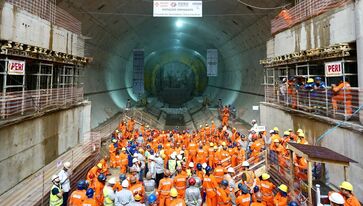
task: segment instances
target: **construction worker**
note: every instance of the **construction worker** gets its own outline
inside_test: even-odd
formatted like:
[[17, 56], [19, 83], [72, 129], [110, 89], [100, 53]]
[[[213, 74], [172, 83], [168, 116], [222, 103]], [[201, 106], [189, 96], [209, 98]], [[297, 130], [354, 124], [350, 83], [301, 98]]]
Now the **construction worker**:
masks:
[[215, 178], [212, 174], [212, 168], [209, 166], [207, 166], [206, 169], [206, 174], [203, 180], [203, 185], [202, 183], [203, 190], [206, 194], [206, 202], [207, 206], [216, 206], [217, 204], [217, 196], [216, 189], [218, 186], [218, 184]]
[[348, 81], [345, 81], [345, 82], [341, 80], [338, 86], [332, 85], [333, 96], [332, 99], [332, 104], [334, 112], [335, 113], [338, 109], [338, 102], [342, 102], [344, 104], [345, 108], [345, 114], [350, 115], [352, 115], [352, 100], [351, 87]]
[[254, 172], [249, 170], [249, 166], [250, 166], [249, 162], [245, 161], [242, 164], [243, 169], [243, 173], [246, 179], [241, 181], [251, 190], [252, 193], [254, 186], [256, 186], [256, 181]]
[[178, 198], [180, 198], [184, 199], [184, 196], [187, 184], [187, 176], [186, 176], [181, 173], [182, 169], [181, 167], [178, 167], [178, 172], [177, 176], [174, 177], [174, 186], [178, 192]]
[[178, 192], [175, 188], [171, 188], [170, 193], [170, 198], [171, 196], [170, 203], [166, 205], [170, 206], [186, 206], [184, 199], [178, 197]]
[[245, 150], [243, 149], [242, 148], [241, 144], [238, 142], [237, 141], [236, 147], [233, 151], [232, 158], [231, 166], [234, 167], [238, 165], [243, 163], [244, 160], [245, 162]]
[[130, 178], [130, 182], [131, 184], [129, 188], [129, 189], [132, 193], [134, 197], [137, 194], [141, 196], [142, 198], [141, 203], [144, 203], [145, 189], [144, 185], [142, 183], [138, 183], [137, 181], [137, 177], [134, 177], [134, 176]]
[[51, 179], [52, 183], [52, 185], [50, 193], [50, 206], [62, 206], [63, 202], [63, 194], [62, 187], [60, 183], [60, 180], [58, 175], [53, 175]]
[[[132, 192], [128, 189], [130, 185], [127, 179], [126, 179], [121, 183], [122, 187], [122, 190], [117, 192], [116, 191], [115, 198], [115, 206], [123, 206], [128, 205], [134, 201], [134, 196]], [[132, 177], [135, 178], [137, 177]]]
[[129, 204], [127, 205], [132, 206], [144, 206], [146, 205], [141, 202], [142, 200], [143, 202], [143, 198], [138, 194], [137, 193], [134, 197], [134, 202], [132, 202]]
[[125, 174], [127, 172], [127, 168], [129, 163], [128, 160], [128, 156], [126, 152], [127, 152], [125, 147], [124, 147], [121, 149], [121, 153], [119, 154], [120, 164], [120, 173]]
[[238, 189], [241, 191], [241, 195], [237, 197], [236, 202], [236, 206], [249, 206], [252, 200], [251, 197], [250, 192], [247, 186], [243, 184], [239, 183], [238, 185]]
[[213, 174], [217, 182], [217, 184], [221, 184], [220, 183], [223, 179], [224, 174], [224, 170], [225, 166], [224, 168], [219, 160], [217, 163], [217, 167], [214, 169], [214, 173]]
[[173, 153], [170, 155], [170, 159], [168, 161], [168, 168], [170, 172], [172, 177], [175, 175], [176, 171], [177, 164], [176, 157], [177, 154], [176, 153]]
[[106, 176], [105, 175], [101, 173], [98, 177], [94, 184], [94, 196], [98, 204], [101, 205], [103, 202], [104, 201], [103, 196], [103, 189], [105, 185], [106, 180]]
[[103, 156], [105, 157], [101, 159], [99, 163], [100, 163], [102, 164], [102, 168], [101, 173], [102, 173], [107, 176], [108, 175], [110, 175], [109, 171], [109, 167], [107, 163], [109, 159], [109, 157], [107, 156]]
[[160, 182], [158, 188], [159, 200], [159, 204], [160, 206], [169, 205], [170, 203], [170, 191], [172, 187], [173, 189], [173, 181], [170, 177], [170, 172], [169, 170], [165, 170], [164, 174], [164, 178], [160, 180]]
[[[152, 179], [152, 175], [149, 171], [146, 175], [146, 178], [143, 183], [145, 188], [145, 200], [147, 200], [148, 202], [148, 200], [151, 195], [155, 195], [156, 193], [156, 185], [155, 180]], [[146, 202], [147, 205], [151, 203], [147, 202]]]
[[330, 205], [333, 206], [343, 206], [345, 205], [345, 201], [343, 196], [340, 193], [336, 192], [331, 192], [330, 194], [329, 192], [328, 198], [330, 202]]
[[251, 206], [266, 206], [266, 204], [263, 200], [263, 197], [261, 193], [256, 193], [256, 200], [252, 202]]
[[188, 156], [187, 163], [194, 162], [196, 161], [197, 147], [197, 145], [193, 139], [189, 144], [188, 149], [189, 153]]
[[127, 179], [127, 176], [124, 174], [120, 174], [119, 177], [119, 181], [117, 181], [115, 185], [113, 187], [114, 191], [120, 191], [122, 190], [122, 186], [121, 185], [123, 180]]
[[106, 185], [103, 190], [103, 194], [104, 200], [103, 205], [106, 206], [114, 206], [115, 198], [115, 194], [113, 188], [113, 187], [116, 183], [116, 182], [115, 178], [110, 178], [112, 179], [109, 179]]
[[94, 183], [97, 179], [98, 175], [101, 173], [102, 169], [102, 165], [103, 164], [99, 163], [97, 165], [91, 168], [87, 174], [87, 178], [86, 179], [89, 183], [91, 188], [94, 188]]
[[190, 167], [186, 170], [187, 174], [188, 179], [192, 174], [192, 173], [195, 169], [194, 168], [195, 166], [193, 162], [190, 162], [188, 166]]
[[214, 166], [214, 162], [213, 164], [214, 158], [214, 144], [215, 143], [211, 142], [208, 149], [208, 161], [209, 165]]
[[235, 171], [233, 167], [229, 167], [225, 173], [227, 173], [224, 175], [224, 179], [228, 181], [228, 185], [229, 185], [228, 187], [230, 191], [230, 196], [232, 205], [235, 205], [236, 200], [235, 191], [237, 188], [237, 186], [234, 179], [233, 178], [234, 174], [235, 176]]
[[69, 205], [72, 206], [82, 206], [83, 202], [86, 198], [86, 192], [85, 188], [86, 186], [85, 180], [80, 180], [77, 184], [77, 190], [73, 191], [69, 198]]
[[275, 196], [273, 202], [274, 200], [274, 205], [277, 206], [287, 206], [288, 202], [288, 188], [285, 184], [281, 184], [278, 188], [278, 192]]
[[229, 195], [228, 182], [227, 180], [222, 180], [220, 184], [220, 187], [217, 188], [217, 206], [231, 206], [232, 204], [231, 199]]
[[156, 183], [159, 188], [159, 184], [160, 180], [164, 177], [164, 161], [157, 152], [155, 155], [155, 162], [156, 178]]
[[260, 187], [262, 195], [262, 198], [264, 202], [265, 202], [267, 206], [274, 206], [273, 202], [274, 196], [274, 192], [273, 192], [276, 186], [270, 181], [270, 175], [266, 173], [263, 173], [261, 177], [262, 179], [260, 183]]
[[345, 206], [359, 206], [361, 205], [358, 199], [354, 196], [352, 192], [353, 192], [353, 187], [351, 183], [345, 181], [340, 184], [340, 192], [343, 196], [345, 200]]
[[71, 167], [71, 163], [70, 162], [66, 162], [63, 164], [63, 168], [58, 174], [58, 176], [60, 180], [61, 188], [62, 186], [63, 196], [63, 202], [62, 206], [66, 206], [68, 201], [69, 192], [71, 188], [70, 189], [69, 171]]
[[297, 153], [294, 159], [294, 164], [295, 168], [294, 169], [295, 177], [302, 180], [307, 180], [307, 174], [308, 164], [305, 158], [304, 158], [299, 155]]
[[94, 197], [94, 190], [92, 188], [88, 188], [86, 192], [86, 197], [87, 197], [83, 202], [82, 206], [99, 206], [99, 204]]
[[196, 180], [192, 177], [188, 179], [188, 183], [189, 187], [186, 189], [185, 196], [185, 204], [189, 206], [201, 206], [202, 204], [202, 200], [201, 193], [199, 188], [195, 186], [196, 184]]
[[308, 142], [305, 137], [305, 134], [303, 132], [299, 132], [298, 134], [298, 138], [297, 143], [302, 144], [308, 144]]

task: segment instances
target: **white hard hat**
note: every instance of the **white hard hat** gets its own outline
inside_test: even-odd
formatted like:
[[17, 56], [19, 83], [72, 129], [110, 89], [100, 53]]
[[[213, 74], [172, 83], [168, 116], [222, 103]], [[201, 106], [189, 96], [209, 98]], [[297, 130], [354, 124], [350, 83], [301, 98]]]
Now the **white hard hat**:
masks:
[[71, 167], [71, 163], [70, 162], [66, 162], [62, 165], [67, 169], [70, 169]]
[[183, 156], [182, 158], [182, 155], [177, 155], [178, 160], [182, 160]]
[[147, 158], [150, 160], [155, 160], [155, 156], [153, 155], [151, 155]]
[[184, 150], [182, 150], [181, 149], [180, 154], [184, 154]]
[[134, 163], [138, 162], [138, 159], [137, 158], [133, 158], [132, 163]]
[[194, 163], [192, 162], [190, 162], [189, 165], [190, 168], [194, 168]]
[[203, 163], [202, 165], [202, 169], [203, 167], [204, 169], [208, 166], [207, 163]]
[[244, 161], [242, 164], [243, 167], [249, 167], [250, 165], [248, 161]]
[[340, 194], [336, 192], [332, 192], [329, 196], [329, 200], [333, 203], [340, 204], [338, 205], [343, 205], [345, 202], [344, 197]]
[[173, 153], [169, 156], [173, 159], [177, 158], [176, 157], [176, 154], [174, 153]]
[[269, 132], [270, 134], [276, 132], [274, 130], [270, 130]]
[[235, 172], [234, 168], [230, 167], [229, 167], [227, 171], [229, 173], [235, 173]]
[[57, 175], [52, 175], [51, 180], [53, 181], [58, 178], [60, 177]]
[[251, 123], [253, 124], [257, 122], [256, 120], [252, 120]]
[[116, 184], [116, 179], [113, 177], [109, 179], [108, 182], [110, 184]]
[[128, 188], [129, 187], [129, 183], [128, 180], [124, 179], [126, 180], [123, 180], [121, 186], [124, 188]]
[[174, 151], [171, 155], [177, 156], [177, 152]]

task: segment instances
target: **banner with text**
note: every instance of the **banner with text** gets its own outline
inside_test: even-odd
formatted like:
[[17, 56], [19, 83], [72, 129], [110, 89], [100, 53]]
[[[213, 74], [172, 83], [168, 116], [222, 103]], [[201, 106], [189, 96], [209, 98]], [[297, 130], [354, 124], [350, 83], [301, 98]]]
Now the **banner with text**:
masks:
[[10, 75], [25, 75], [25, 61], [9, 60], [8, 63], [8, 68], [7, 73]]
[[342, 69], [343, 71], [343, 66], [341, 61], [337, 61], [333, 62], [329, 62], [325, 63], [325, 74], [327, 77], [331, 77], [342, 76], [343, 72]]
[[216, 49], [208, 49], [207, 52], [207, 76], [217, 76], [218, 74], [218, 50]]
[[145, 94], [144, 93], [144, 50], [140, 49], [135, 49], [133, 52], [133, 90], [134, 94], [139, 95]]
[[172, 1], [154, 0], [153, 15], [155, 17], [202, 17], [202, 1]]

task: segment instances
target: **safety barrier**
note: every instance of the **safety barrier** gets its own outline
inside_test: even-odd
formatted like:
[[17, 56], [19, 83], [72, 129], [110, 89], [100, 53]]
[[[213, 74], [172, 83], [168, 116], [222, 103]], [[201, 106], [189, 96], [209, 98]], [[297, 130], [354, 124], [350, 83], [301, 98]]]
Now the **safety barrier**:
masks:
[[50, 89], [38, 90], [20, 91], [14, 92], [0, 93], [0, 113], [1, 119], [8, 119], [15, 116], [24, 115], [40, 112], [72, 105], [77, 103], [83, 101], [83, 94], [84, 96], [83, 88], [73, 87], [66, 88], [62, 88]]
[[265, 102], [279, 104], [290, 108], [307, 112], [322, 116], [330, 117], [336, 119], [341, 119], [348, 120], [352, 119], [355, 120], [359, 118], [359, 102], [362, 101], [362, 97], [363, 93], [357, 88], [353, 88], [353, 87], [341, 90], [338, 94], [334, 92], [330, 86], [325, 89], [297, 89], [293, 86], [284, 87], [288, 89], [283, 89], [284, 92], [282, 93], [279, 86], [269, 85], [265, 85]]
[[77, 34], [81, 34], [81, 22], [67, 12], [56, 5], [56, 0], [31, 0], [33, 1], [27, 0], [5, 0], [9, 3], [30, 13], [48, 21], [54, 24]]
[[290, 28], [295, 25], [308, 19], [319, 15], [334, 8], [337, 8], [347, 4], [353, 1], [349, 0], [304, 0], [301, 1], [293, 7], [289, 9], [285, 9], [280, 12], [280, 14], [271, 21], [271, 32], [273, 35], [286, 29]]
[[106, 134], [91, 132], [84, 134], [86, 141], [85, 141], [72, 149], [66, 152], [34, 174], [27, 178], [17, 185], [5, 193], [0, 196], [0, 205], [49, 205], [49, 192], [52, 185], [51, 180], [51, 176], [58, 173], [62, 168], [64, 162], [68, 161], [72, 164], [70, 180], [73, 189], [78, 180], [85, 177], [84, 175], [90, 167], [94, 166], [99, 159], [99, 154], [101, 143], [101, 136]]

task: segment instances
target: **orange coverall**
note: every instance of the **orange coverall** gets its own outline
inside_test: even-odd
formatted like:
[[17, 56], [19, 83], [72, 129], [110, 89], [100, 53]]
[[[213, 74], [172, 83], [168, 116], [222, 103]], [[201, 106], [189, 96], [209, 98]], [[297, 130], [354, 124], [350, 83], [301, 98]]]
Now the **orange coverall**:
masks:
[[[333, 87], [333, 92], [334, 90], [335, 94], [332, 98], [332, 105], [334, 110], [336, 111], [338, 108], [337, 102], [343, 102], [345, 105], [346, 111], [347, 114], [350, 115], [352, 114], [352, 100], [351, 87], [349, 83], [347, 82], [343, 82], [338, 85], [339, 86]], [[345, 99], [345, 103], [344, 102]]]
[[170, 203], [170, 191], [173, 186], [173, 180], [170, 178], [166, 177], [166, 178], [161, 179], [159, 183], [158, 191], [159, 195], [159, 206], [169, 205]]
[[231, 203], [231, 198], [229, 196], [229, 192], [227, 192], [227, 188], [225, 191], [223, 188], [219, 187], [217, 189], [217, 206], [229, 206], [233, 205]]
[[183, 174], [178, 174], [178, 175], [174, 177], [174, 186], [178, 192], [178, 198], [182, 198], [183, 199], [185, 194], [186, 186], [186, 176], [182, 175]]
[[86, 191], [84, 190], [74, 190], [76, 191], [72, 192], [71, 196], [69, 198], [69, 205], [72, 206], [82, 206], [83, 201], [86, 199]]
[[204, 178], [202, 186], [204, 191], [206, 192], [206, 202], [207, 206], [216, 206], [217, 204], [217, 196], [216, 189], [218, 186], [217, 182], [214, 176], [212, 175], [206, 175]]
[[251, 201], [251, 195], [249, 194], [242, 194], [236, 198], [236, 205], [239, 206], [249, 206]]
[[274, 198], [273, 201], [274, 201], [274, 205], [277, 206], [287, 206], [288, 204], [287, 197], [284, 197], [280, 194], [282, 193], [277, 193]]
[[275, 189], [275, 185], [268, 180], [261, 180], [260, 185], [261, 185], [260, 189], [263, 196], [262, 197], [264, 202], [266, 202], [266, 205], [269, 206], [274, 206], [273, 203], [274, 195], [273, 190]]

